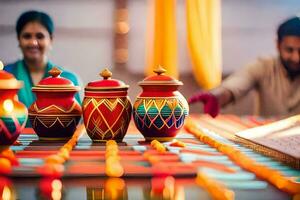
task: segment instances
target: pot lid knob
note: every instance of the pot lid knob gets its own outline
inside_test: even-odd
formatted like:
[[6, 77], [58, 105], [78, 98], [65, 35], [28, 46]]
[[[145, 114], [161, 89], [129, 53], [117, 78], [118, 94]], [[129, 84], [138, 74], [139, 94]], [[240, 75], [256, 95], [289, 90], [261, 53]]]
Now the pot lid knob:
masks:
[[57, 67], [54, 67], [48, 72], [52, 77], [56, 78], [57, 77], [62, 73], [61, 70], [60, 71]]
[[158, 75], [164, 74], [166, 72], [166, 68], [165, 70], [162, 66], [159, 65], [157, 69], [153, 70], [153, 72], [154, 72]]
[[112, 73], [113, 72], [109, 71], [106, 67], [99, 75], [103, 77], [104, 80], [110, 79], [112, 75]]

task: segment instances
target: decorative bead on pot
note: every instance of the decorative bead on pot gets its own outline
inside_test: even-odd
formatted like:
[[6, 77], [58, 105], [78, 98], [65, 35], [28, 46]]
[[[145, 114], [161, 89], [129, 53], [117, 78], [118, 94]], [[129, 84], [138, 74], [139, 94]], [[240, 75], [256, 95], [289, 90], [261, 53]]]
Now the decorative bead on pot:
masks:
[[25, 105], [18, 101], [17, 92], [22, 87], [23, 83], [22, 81], [18, 81], [13, 75], [3, 70], [3, 64], [0, 60], [0, 145], [10, 145], [14, 143], [17, 139], [26, 124], [28, 114], [27, 109]]
[[110, 140], [122, 141], [127, 131], [131, 117], [132, 110], [132, 106], [129, 98], [127, 95], [127, 91], [129, 87], [124, 82], [111, 78], [112, 74], [107, 68], [100, 73], [104, 80], [94, 81], [89, 83], [85, 88], [85, 95], [82, 107], [83, 111], [83, 118], [87, 133], [93, 141], [98, 142]]
[[171, 77], [163, 74], [167, 71], [161, 67], [153, 71], [158, 75], [149, 76], [139, 83], [143, 90], [137, 97], [133, 107], [133, 117], [135, 124], [137, 128], [143, 135], [148, 142], [155, 139], [159, 141], [169, 141], [173, 139], [181, 128], [183, 126], [185, 118], [188, 114], [189, 110], [188, 104], [186, 100], [183, 96], [178, 90], [178, 87], [183, 83]]
[[82, 112], [81, 107], [75, 98], [75, 94], [80, 90], [80, 86], [74, 86], [74, 84], [69, 80], [60, 76], [61, 72], [58, 68], [54, 67], [49, 71], [50, 76], [40, 81], [36, 87], [32, 87], [32, 91], [36, 94], [37, 100], [29, 107], [29, 117], [33, 128], [41, 140], [64, 140], [68, 139], [72, 136], [75, 131], [81, 117]]

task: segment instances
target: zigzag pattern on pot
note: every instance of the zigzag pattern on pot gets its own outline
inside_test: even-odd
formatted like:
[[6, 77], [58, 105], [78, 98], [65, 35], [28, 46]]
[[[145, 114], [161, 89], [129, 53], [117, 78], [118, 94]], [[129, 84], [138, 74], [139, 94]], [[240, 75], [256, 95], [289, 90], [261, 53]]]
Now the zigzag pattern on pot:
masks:
[[49, 128], [53, 127], [55, 125], [59, 124], [62, 126], [60, 127], [66, 128], [73, 124], [77, 125], [76, 124], [76, 117], [71, 117], [65, 116], [55, 117], [37, 116], [30, 116], [31, 120], [33, 121], [32, 126], [37, 128], [38, 124], [42, 124], [44, 127]]
[[[6, 143], [10, 143], [10, 140], [13, 138], [17, 137], [23, 129], [25, 127], [27, 119], [27, 115], [23, 115], [25, 116], [14, 117], [16, 116], [6, 117], [1, 117], [0, 120], [0, 135], [1, 133], [3, 138], [3, 135], [6, 141], [0, 141]], [[12, 140], [11, 142], [13, 142]]]
[[67, 110], [66, 110], [63, 108], [61, 108], [55, 105], [54, 104], [44, 108], [40, 109], [38, 107], [36, 103], [36, 102], [29, 108], [31, 112], [29, 113], [40, 113], [55, 114], [60, 112], [66, 114], [73, 114], [72, 112], [78, 113], [76, 112], [79, 112], [75, 109], [74, 109], [76, 105], [78, 105], [79, 104], [75, 101], [74, 101], [71, 107]]
[[[99, 139], [104, 140], [108, 138], [115, 138], [119, 133], [125, 134], [128, 127], [128, 124], [130, 120], [131, 113], [131, 109], [130, 100], [126, 97], [122, 98], [102, 99], [90, 98], [85, 98], [83, 105], [83, 111], [89, 106], [93, 107], [92, 111], [87, 115], [85, 122], [86, 128], [91, 138], [95, 138]], [[122, 107], [122, 108], [118, 115], [114, 120], [113, 123], [109, 123], [106, 119], [107, 117], [103, 116], [102, 110], [99, 110], [102, 105], [110, 111], [110, 112], [114, 112], [118, 105]], [[98, 118], [94, 118], [91, 116], [95, 116], [95, 112], [99, 113], [98, 114]], [[126, 114], [123, 114], [124, 110]]]
[[149, 127], [154, 127], [159, 130], [165, 127], [165, 126], [169, 128], [174, 126], [178, 129], [182, 127], [184, 120], [185, 116], [187, 116], [188, 112], [187, 106], [182, 103], [176, 98], [149, 99], [143, 98], [138, 98], [134, 105], [134, 118], [140, 128], [146, 127], [151, 128]]

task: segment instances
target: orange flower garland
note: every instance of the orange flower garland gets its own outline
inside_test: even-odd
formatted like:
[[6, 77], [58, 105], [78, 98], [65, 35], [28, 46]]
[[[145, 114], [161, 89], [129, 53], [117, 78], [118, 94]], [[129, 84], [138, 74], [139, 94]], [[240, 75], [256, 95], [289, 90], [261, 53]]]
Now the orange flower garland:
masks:
[[159, 152], [162, 153], [162, 152], [166, 152], [166, 149], [164, 145], [157, 140], [152, 140], [151, 143], [151, 147], [155, 149]]
[[38, 167], [38, 171], [42, 176], [58, 177], [62, 176], [62, 174], [64, 170], [64, 166], [63, 164], [69, 159], [70, 153], [75, 146], [77, 144], [78, 140], [85, 131], [85, 127], [82, 123], [76, 130], [75, 132], [69, 141], [61, 147], [57, 153], [46, 157], [44, 160], [45, 160], [45, 164], [39, 168]]
[[124, 170], [123, 167], [120, 162], [120, 158], [118, 155], [118, 144], [113, 140], [108, 140], [106, 143], [106, 155], [105, 171], [107, 176], [112, 177], [120, 177], [124, 174]]
[[[225, 186], [217, 181], [207, 176], [200, 172], [197, 173], [197, 177], [195, 180], [198, 185], [209, 193], [210, 196], [215, 200], [230, 200], [234, 199], [234, 191], [230, 190]], [[166, 152], [166, 148], [163, 144], [156, 140], [153, 140], [150, 145], [160, 153], [164, 153]], [[152, 156], [151, 156], [146, 153], [144, 153], [145, 158], [153, 165], [155, 166], [155, 164], [159, 163], [159, 160], [153, 159]], [[186, 145], [182, 142], [176, 140], [172, 143], [170, 145], [174, 144], [174, 142], [176, 146], [185, 147]], [[160, 173], [163, 174], [165, 173]]]
[[176, 139], [174, 139], [174, 140], [170, 145], [170, 146], [177, 147], [182, 147], [182, 148], [186, 147], [186, 144], [183, 142]]
[[235, 195], [233, 191], [226, 188], [226, 186], [225, 186], [219, 182], [207, 176], [203, 173], [202, 172], [198, 172], [197, 176], [196, 181], [197, 184], [204, 189], [209, 193], [213, 200], [231, 200], [235, 199]]
[[14, 165], [18, 165], [19, 163], [13, 152], [8, 146], [3, 146], [5, 147], [1, 147], [0, 152], [0, 166], [1, 166], [0, 170], [0, 174], [6, 175], [10, 173], [11, 173], [13, 164]]

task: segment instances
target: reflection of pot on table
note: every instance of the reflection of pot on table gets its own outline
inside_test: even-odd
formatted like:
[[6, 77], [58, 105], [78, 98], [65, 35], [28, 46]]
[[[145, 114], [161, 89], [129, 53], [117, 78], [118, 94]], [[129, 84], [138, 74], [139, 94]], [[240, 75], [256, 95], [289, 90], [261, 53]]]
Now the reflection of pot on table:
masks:
[[14, 200], [16, 199], [16, 193], [12, 183], [8, 178], [4, 177], [0, 177], [0, 195], [1, 199], [5, 199]]
[[64, 199], [63, 185], [61, 180], [57, 178], [45, 177], [41, 179], [39, 183], [39, 187], [37, 193], [38, 200], [39, 199], [59, 199]]
[[119, 199], [126, 200], [128, 199], [128, 194], [126, 185], [124, 180], [120, 178], [109, 178], [105, 180], [104, 184], [97, 187], [87, 187], [87, 199], [90, 200], [99, 200], [110, 199], [115, 200]]

